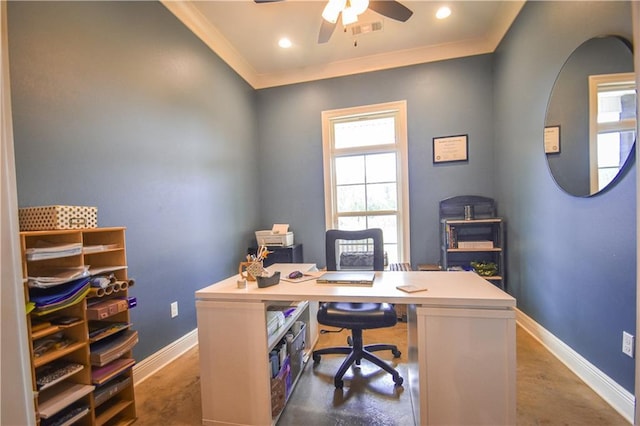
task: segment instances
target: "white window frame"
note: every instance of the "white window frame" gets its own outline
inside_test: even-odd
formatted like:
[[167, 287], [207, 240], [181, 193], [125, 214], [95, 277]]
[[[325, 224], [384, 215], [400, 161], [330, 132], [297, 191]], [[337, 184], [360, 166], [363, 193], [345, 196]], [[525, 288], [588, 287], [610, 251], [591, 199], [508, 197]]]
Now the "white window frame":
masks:
[[[336, 195], [334, 158], [339, 155], [354, 154], [364, 154], [384, 152], [396, 152], [396, 157], [398, 208], [398, 233], [397, 237], [399, 252], [398, 262], [410, 262], [410, 228], [409, 205], [408, 154], [407, 119], [407, 105], [406, 100], [393, 102], [339, 109], [323, 111], [321, 115], [322, 119], [323, 160], [325, 196], [325, 209], [326, 229], [337, 229], [338, 217], [336, 205]], [[369, 146], [335, 150], [333, 142], [333, 122], [369, 115], [391, 113], [395, 114], [396, 132], [396, 144]]]
[[598, 134], [606, 132], [636, 131], [636, 120], [632, 119], [628, 119], [612, 123], [598, 123], [598, 90], [600, 86], [613, 85], [620, 87], [635, 88], [635, 73], [617, 73], [613, 74], [590, 75], [588, 78], [589, 90], [589, 148], [590, 170], [590, 185], [591, 193], [596, 193], [601, 190], [599, 181], [598, 152], [597, 154], [598, 142]]

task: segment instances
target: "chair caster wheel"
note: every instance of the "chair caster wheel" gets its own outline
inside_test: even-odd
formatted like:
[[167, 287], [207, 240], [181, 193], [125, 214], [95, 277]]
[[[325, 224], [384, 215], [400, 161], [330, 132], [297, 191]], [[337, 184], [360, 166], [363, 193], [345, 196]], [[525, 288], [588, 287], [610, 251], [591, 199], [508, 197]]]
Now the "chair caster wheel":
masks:
[[313, 354], [312, 359], [313, 357], [314, 365], [315, 365], [319, 364], [321, 359], [321, 355], [319, 355]]
[[336, 379], [334, 382], [335, 388], [338, 389], [343, 389], [344, 382], [341, 380]]
[[394, 378], [394, 382], [396, 387], [397, 387], [401, 386], [403, 382], [403, 378], [399, 376], [396, 378]]
[[394, 357], [394, 358], [398, 358], [401, 357], [401, 353], [400, 351], [396, 349], [395, 351], [392, 351], [392, 353]]

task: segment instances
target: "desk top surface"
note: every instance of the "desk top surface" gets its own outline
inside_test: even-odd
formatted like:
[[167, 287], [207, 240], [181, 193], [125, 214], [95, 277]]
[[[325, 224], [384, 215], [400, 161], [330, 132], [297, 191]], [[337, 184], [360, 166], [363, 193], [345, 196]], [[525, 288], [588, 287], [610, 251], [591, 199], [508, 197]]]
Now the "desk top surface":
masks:
[[[372, 286], [340, 284], [317, 284], [315, 279], [299, 282], [290, 282], [281, 279], [278, 285], [258, 289], [256, 281], [247, 281], [247, 288], [237, 288], [238, 274], [196, 291], [195, 296], [197, 300], [226, 301], [296, 301], [300, 300], [358, 302], [381, 302], [411, 304], [427, 306], [448, 306], [480, 308], [484, 307], [493, 308], [499, 307], [510, 308], [516, 305], [516, 299], [473, 272], [435, 271], [385, 271], [376, 273], [376, 277]], [[275, 264], [266, 269], [270, 271], [280, 271], [283, 278], [294, 270], [307, 271], [316, 269], [314, 264]], [[408, 284], [424, 287], [425, 291], [407, 293], [395, 287]]]

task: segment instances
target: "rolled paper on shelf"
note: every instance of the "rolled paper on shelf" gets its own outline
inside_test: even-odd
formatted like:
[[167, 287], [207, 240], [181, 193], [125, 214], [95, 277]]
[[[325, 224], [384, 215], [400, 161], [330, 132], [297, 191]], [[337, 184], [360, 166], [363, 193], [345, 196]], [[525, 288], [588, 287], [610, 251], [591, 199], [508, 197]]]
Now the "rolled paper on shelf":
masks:
[[133, 287], [135, 283], [135, 279], [129, 279], [128, 282], [128, 287]]
[[119, 281], [116, 283], [120, 286], [120, 290], [126, 290], [128, 288], [129, 284], [127, 281]]
[[95, 287], [91, 287], [88, 294], [89, 297], [102, 297], [105, 295], [105, 291], [103, 288]]
[[119, 292], [121, 289], [120, 282], [116, 281], [113, 285], [112, 283], [113, 292]]
[[104, 289], [104, 293], [105, 295], [109, 295], [112, 294], [113, 290], [113, 286], [109, 286]]
[[90, 281], [90, 285], [93, 287], [100, 288], [105, 288], [111, 283], [111, 279], [107, 277], [98, 276], [96, 277], [92, 277]]

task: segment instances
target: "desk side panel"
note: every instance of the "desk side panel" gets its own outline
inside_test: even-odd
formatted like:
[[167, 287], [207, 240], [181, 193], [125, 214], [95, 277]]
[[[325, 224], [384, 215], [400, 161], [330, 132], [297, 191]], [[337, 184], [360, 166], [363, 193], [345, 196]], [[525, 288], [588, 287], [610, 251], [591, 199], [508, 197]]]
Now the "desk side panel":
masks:
[[215, 425], [229, 424], [272, 424], [271, 405], [270, 374], [268, 367], [265, 304], [261, 302], [219, 302], [196, 300], [198, 330], [203, 424]]
[[436, 425], [444, 424], [505, 425], [514, 425], [516, 416], [516, 364], [515, 341], [515, 312], [510, 309], [495, 310], [487, 309], [417, 308], [419, 350], [421, 403], [420, 408], [421, 424]]

